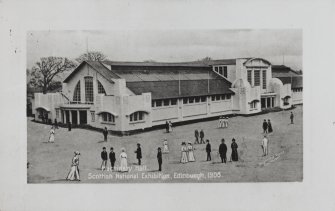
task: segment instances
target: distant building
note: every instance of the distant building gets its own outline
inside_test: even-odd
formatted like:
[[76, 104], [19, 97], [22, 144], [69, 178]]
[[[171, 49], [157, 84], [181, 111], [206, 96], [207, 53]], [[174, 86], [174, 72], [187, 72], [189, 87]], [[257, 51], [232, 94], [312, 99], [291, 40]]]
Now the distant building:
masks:
[[[95, 127], [102, 128], [106, 127], [110, 130], [123, 132], [147, 128], [163, 124], [167, 121], [178, 122], [232, 114], [248, 114], [259, 113], [263, 109], [278, 107], [283, 109], [291, 107], [294, 102], [291, 84], [274, 77], [271, 63], [261, 58], [241, 58], [225, 60], [211, 60], [206, 63], [198, 62], [165, 63], [155, 62], [115, 62], [111, 61], [97, 62], [88, 61], [82, 63], [64, 80], [62, 92], [45, 94], [35, 93], [34, 113], [48, 113], [47, 118], [52, 119], [56, 118], [59, 122], [67, 123], [69, 121], [73, 124], [88, 124]], [[36, 121], [41, 121], [41, 115], [35, 115]]]

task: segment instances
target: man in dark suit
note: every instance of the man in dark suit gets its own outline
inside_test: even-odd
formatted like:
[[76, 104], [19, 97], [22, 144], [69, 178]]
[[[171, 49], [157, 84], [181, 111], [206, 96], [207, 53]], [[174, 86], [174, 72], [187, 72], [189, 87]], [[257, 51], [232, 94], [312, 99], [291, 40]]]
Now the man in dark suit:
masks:
[[161, 149], [159, 146], [158, 149], [157, 158], [159, 166], [159, 171], [161, 171], [162, 161], [162, 154]]
[[264, 118], [263, 125], [263, 130], [264, 134], [268, 132], [268, 129], [267, 131], [268, 127], [268, 124], [266, 120]]
[[101, 152], [101, 156], [102, 160], [101, 169], [102, 171], [106, 169], [108, 156], [106, 151], [106, 147], [103, 147], [103, 151]]
[[169, 122], [167, 120], [165, 124], [166, 132], [167, 133], [169, 133]]
[[211, 161], [211, 146], [208, 139], [206, 140], [207, 144], [206, 147], [207, 157], [207, 161]]
[[195, 143], [193, 144], [199, 144], [199, 133], [197, 129], [195, 131]]
[[114, 165], [116, 160], [115, 156], [115, 152], [113, 151], [113, 147], [111, 147], [110, 150], [109, 157], [111, 164], [112, 170], [114, 170]]
[[136, 155], [136, 157], [138, 160], [138, 165], [141, 165], [141, 161], [142, 155], [141, 148], [139, 143], [137, 143], [137, 150], [135, 151]]
[[200, 135], [200, 144], [205, 144], [204, 139], [204, 132], [201, 128]]
[[220, 141], [222, 142], [219, 147], [219, 152], [221, 159], [222, 163], [224, 162], [225, 164], [226, 162], [227, 156], [226, 158], [227, 147], [225, 143], [225, 140], [223, 139]]
[[294, 124], [294, 120], [293, 122], [294, 118], [293, 112], [291, 112], [290, 115], [291, 124]]
[[103, 131], [104, 141], [108, 142], [107, 141], [108, 131], [106, 126]]
[[68, 131], [71, 131], [71, 122], [69, 120], [68, 125]]

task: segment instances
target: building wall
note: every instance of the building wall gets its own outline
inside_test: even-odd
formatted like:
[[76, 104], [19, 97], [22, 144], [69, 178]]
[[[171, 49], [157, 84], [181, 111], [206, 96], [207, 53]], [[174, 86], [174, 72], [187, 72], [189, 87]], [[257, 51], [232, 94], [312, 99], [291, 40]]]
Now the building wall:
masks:
[[35, 93], [34, 96], [34, 101], [32, 104], [32, 110], [34, 115], [35, 113], [35, 120], [39, 121], [43, 121], [42, 120], [39, 116], [36, 109], [40, 108], [44, 108], [50, 111], [48, 114], [48, 118], [53, 122], [56, 117], [57, 121], [61, 120], [60, 119], [60, 113], [58, 118], [57, 119], [56, 112], [56, 108], [59, 108], [60, 105], [67, 102], [67, 100], [59, 93], [49, 93], [45, 94], [41, 93]]
[[302, 104], [303, 102], [303, 92], [301, 87], [301, 90], [297, 91], [293, 89], [292, 90], [292, 104], [294, 105], [298, 104]]

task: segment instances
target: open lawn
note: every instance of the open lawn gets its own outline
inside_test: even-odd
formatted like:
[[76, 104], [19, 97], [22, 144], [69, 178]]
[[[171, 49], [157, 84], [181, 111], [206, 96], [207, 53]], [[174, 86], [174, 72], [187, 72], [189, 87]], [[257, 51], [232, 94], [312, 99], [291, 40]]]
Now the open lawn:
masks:
[[[28, 118], [27, 125], [28, 130], [27, 145], [29, 166], [28, 171], [28, 183], [140, 183], [147, 182], [151, 183], [170, 182], [273, 182], [303, 181], [303, 107], [299, 106], [293, 110], [295, 117], [295, 124], [291, 124], [289, 119], [290, 111], [283, 111], [248, 117], [234, 117], [229, 119], [229, 128], [217, 128], [218, 120], [207, 121], [175, 127], [172, 133], [166, 133], [163, 129], [141, 133], [134, 135], [121, 137], [109, 135], [107, 142], [103, 142], [103, 133], [82, 129], [74, 129], [70, 132], [65, 128], [57, 129], [55, 133], [55, 143], [47, 143], [49, 135], [50, 126], [33, 122]], [[205, 133], [205, 139], [209, 139], [212, 146], [212, 161], [206, 162], [205, 145], [194, 145], [196, 162], [181, 164], [180, 159], [181, 154], [180, 150], [182, 141], [189, 141], [194, 142], [194, 129], [203, 129]], [[104, 145], [108, 149], [113, 146], [117, 156], [116, 166], [119, 165], [120, 148], [124, 147], [128, 155], [128, 165], [133, 168], [127, 173], [107, 171], [102, 172], [100, 168], [101, 162], [100, 154]], [[228, 149], [227, 155], [228, 161], [231, 153], [231, 139], [235, 138], [238, 145], [239, 161], [222, 164], [220, 158], [217, 154], [221, 138], [225, 138]], [[263, 137], [262, 130], [263, 119], [271, 119], [274, 132], [269, 135], [269, 155], [262, 158], [261, 141]], [[81, 182], [65, 181], [70, 168], [72, 158], [76, 150], [80, 151], [80, 170]], [[168, 139], [170, 154], [163, 154], [163, 162], [161, 175], [158, 171], [157, 157], [157, 147], [162, 147], [164, 137]], [[142, 148], [142, 169], [138, 168], [135, 151], [136, 143], [140, 143]], [[177, 178], [178, 173], [189, 174], [193, 176], [200, 176], [200, 178]], [[147, 178], [151, 176], [159, 178]]]

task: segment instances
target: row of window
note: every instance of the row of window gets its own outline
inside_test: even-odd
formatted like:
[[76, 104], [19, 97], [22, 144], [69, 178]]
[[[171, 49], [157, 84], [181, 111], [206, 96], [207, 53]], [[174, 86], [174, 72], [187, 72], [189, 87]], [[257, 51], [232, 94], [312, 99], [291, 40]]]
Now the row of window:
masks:
[[[152, 103], [152, 107], [159, 107], [168, 106], [177, 105], [177, 99], [166, 99], [162, 100], [153, 100]], [[195, 103], [206, 102], [207, 97], [205, 96], [200, 96], [196, 97], [188, 97], [182, 98], [183, 100], [183, 104], [190, 104]], [[214, 101], [227, 100], [231, 99], [231, 95], [229, 94], [223, 94], [221, 95], [212, 95], [211, 97], [211, 101]]]
[[257, 103], [259, 102], [255, 101], [251, 101], [253, 102], [249, 103], [250, 107], [250, 110], [253, 110], [257, 108]]
[[[84, 77], [85, 85], [85, 102], [88, 103], [93, 103], [94, 99], [93, 82], [93, 77]], [[73, 101], [76, 102], [81, 102], [81, 91], [80, 80], [75, 87], [73, 97]], [[100, 81], [98, 81], [98, 93], [100, 94], [104, 94], [106, 95], [105, 89], [104, 88]]]
[[220, 73], [218, 74], [225, 76], [223, 77], [227, 78], [228, 74], [227, 66], [215, 66], [214, 69], [215, 72]]
[[262, 74], [262, 88], [265, 89], [266, 89], [267, 81], [267, 75], [266, 70], [262, 70], [262, 73], [261, 70], [247, 70], [247, 79], [251, 86], [260, 86], [261, 84], [261, 72]]
[[303, 90], [303, 88], [292, 88], [292, 91], [295, 92], [302, 92]]
[[[140, 111], [132, 113], [129, 117], [130, 118], [130, 122], [134, 122], [143, 121], [144, 119], [144, 113], [143, 111]], [[107, 112], [102, 112], [104, 113], [101, 113], [102, 122], [107, 123], [115, 123], [115, 116]]]

